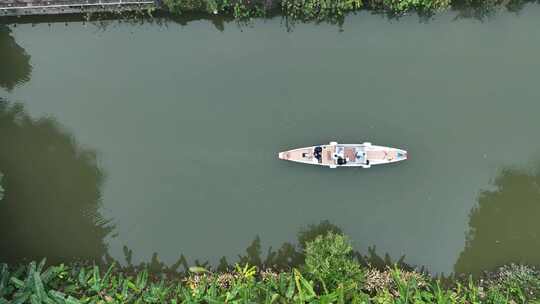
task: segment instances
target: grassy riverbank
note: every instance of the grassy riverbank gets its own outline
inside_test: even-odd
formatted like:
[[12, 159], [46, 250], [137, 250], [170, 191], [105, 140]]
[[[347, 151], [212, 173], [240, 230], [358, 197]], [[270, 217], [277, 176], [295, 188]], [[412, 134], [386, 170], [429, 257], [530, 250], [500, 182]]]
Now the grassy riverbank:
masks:
[[532, 268], [513, 265], [504, 267], [480, 280], [434, 279], [423, 273], [403, 270], [396, 267], [381, 269], [360, 266], [352, 256], [352, 249], [346, 238], [341, 235], [330, 232], [324, 236], [319, 236], [306, 245], [304, 263], [297, 268], [277, 272], [270, 269], [261, 269], [248, 265], [238, 265], [226, 271], [212, 272], [201, 267], [191, 267], [187, 274], [181, 275], [150, 274], [146, 269], [129, 270], [113, 265], [102, 267], [91, 265], [59, 265], [47, 267], [44, 261], [38, 264], [34, 262], [18, 267], [12, 267], [0, 263], [0, 303], [169, 303], [536, 303], [540, 295], [540, 274]]

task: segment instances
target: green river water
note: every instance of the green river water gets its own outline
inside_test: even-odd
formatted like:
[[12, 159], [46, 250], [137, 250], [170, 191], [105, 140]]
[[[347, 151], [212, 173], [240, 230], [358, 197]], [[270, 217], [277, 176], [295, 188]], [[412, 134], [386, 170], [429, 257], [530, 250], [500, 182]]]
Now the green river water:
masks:
[[[5, 260], [46, 256], [52, 259], [95, 258], [106, 254], [123, 261], [125, 246], [133, 251], [133, 262], [148, 261], [154, 252], [168, 266], [183, 254], [191, 264], [196, 259], [215, 263], [224, 255], [232, 262], [259, 235], [263, 253], [286, 242], [294, 242], [299, 229], [326, 220], [342, 229], [362, 253], [370, 247], [395, 259], [405, 255], [405, 261], [436, 273], [475, 272], [512, 261], [540, 265], [540, 128], [540, 34], [540, 5], [528, 5], [518, 13], [499, 12], [482, 21], [469, 18], [457, 18], [454, 12], [437, 15], [426, 22], [413, 15], [392, 20], [365, 12], [347, 17], [341, 31], [335, 24], [298, 24], [289, 32], [280, 18], [254, 21], [249, 27], [226, 22], [221, 32], [208, 20], [196, 20], [183, 25], [174, 22], [131, 24], [111, 21], [106, 27], [80, 22], [23, 24], [0, 27], [0, 172], [4, 173], [5, 198], [0, 203], [0, 244]], [[333, 141], [348, 143], [370, 142], [409, 150], [409, 161], [370, 169], [329, 169], [278, 161], [277, 151]]]

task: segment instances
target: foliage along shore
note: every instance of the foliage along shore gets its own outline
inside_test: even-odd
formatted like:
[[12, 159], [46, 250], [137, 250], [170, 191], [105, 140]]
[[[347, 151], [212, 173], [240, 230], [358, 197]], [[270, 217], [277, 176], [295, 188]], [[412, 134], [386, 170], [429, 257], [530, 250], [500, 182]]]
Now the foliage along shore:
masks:
[[127, 271], [113, 264], [108, 267], [78, 264], [45, 266], [45, 261], [15, 267], [0, 263], [0, 304], [43, 303], [53, 304], [100, 303], [334, 303], [486, 303], [540, 303], [540, 273], [533, 268], [519, 265], [505, 266], [479, 280], [435, 279], [424, 273], [400, 269], [396, 266], [381, 270], [371, 267], [363, 267], [352, 257], [352, 247], [345, 236], [330, 232], [306, 243], [304, 263], [297, 268], [286, 270], [259, 269], [248, 264], [240, 265], [223, 272], [212, 272], [204, 268], [195, 266], [185, 275], [171, 276], [150, 273], [146, 270]]
[[529, 0], [161, 0], [162, 7], [167, 11], [174, 14], [197, 13], [206, 13], [212, 15], [232, 16], [236, 19], [248, 19], [252, 17], [261, 17], [277, 15], [282, 15], [291, 20], [341, 22], [347, 13], [366, 9], [386, 13], [390, 15], [398, 16], [410, 11], [415, 11], [422, 15], [431, 15], [436, 12], [451, 9], [459, 10], [473, 17], [481, 17], [487, 15], [499, 7], [505, 7], [511, 11], [516, 11], [522, 8]]

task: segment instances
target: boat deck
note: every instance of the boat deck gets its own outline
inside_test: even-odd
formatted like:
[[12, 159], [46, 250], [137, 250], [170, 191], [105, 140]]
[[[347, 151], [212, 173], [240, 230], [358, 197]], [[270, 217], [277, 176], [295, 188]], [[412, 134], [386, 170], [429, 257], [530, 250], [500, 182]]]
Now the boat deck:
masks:
[[280, 154], [280, 158], [287, 160], [300, 162], [311, 163], [317, 163], [323, 165], [329, 166], [331, 165], [335, 165], [335, 160], [333, 159], [333, 155], [335, 152], [335, 146], [325, 145], [327, 146], [322, 146], [321, 161], [320, 163], [314, 159], [313, 151], [313, 147], [310, 147], [292, 150], [286, 151]]
[[371, 161], [391, 161], [397, 159], [398, 155], [397, 156], [397, 151], [393, 150], [371, 150], [367, 151], [367, 158]]
[[323, 146], [322, 157], [322, 164], [325, 165], [335, 165], [335, 160], [333, 159], [333, 155], [335, 152], [335, 146]]

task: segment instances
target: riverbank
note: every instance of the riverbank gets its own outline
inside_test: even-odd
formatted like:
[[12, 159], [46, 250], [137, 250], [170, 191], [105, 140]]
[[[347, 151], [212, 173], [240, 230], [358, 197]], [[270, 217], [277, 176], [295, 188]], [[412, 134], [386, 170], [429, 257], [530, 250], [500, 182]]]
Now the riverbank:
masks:
[[236, 19], [248, 19], [254, 17], [264, 17], [276, 15], [281, 15], [292, 21], [307, 21], [338, 23], [342, 23], [345, 16], [350, 13], [365, 10], [380, 14], [384, 14], [392, 18], [397, 18], [409, 12], [416, 12], [419, 16], [428, 18], [436, 13], [451, 10], [459, 11], [461, 16], [481, 19], [492, 14], [500, 9], [506, 9], [510, 11], [518, 11], [531, 1], [525, 0], [239, 0], [235, 1], [223, 0], [163, 0], [162, 9], [173, 14], [181, 14], [197, 12], [212, 15], [232, 16]]
[[406, 13], [414, 11], [421, 16], [429, 17], [438, 12], [449, 10], [460, 10], [462, 16], [482, 18], [501, 8], [505, 8], [511, 11], [519, 11], [529, 0], [232, 0], [135, 0], [131, 1], [119, 0], [55, 0], [51, 1], [35, 0], [11, 0], [0, 4], [0, 19], [4, 19], [3, 23], [17, 23], [17, 18], [25, 17], [64, 16], [82, 16], [86, 19], [116, 18], [125, 19], [132, 18], [134, 13], [139, 16], [169, 16], [173, 18], [177, 16], [202, 15], [209, 19], [217, 17], [231, 18], [242, 20], [258, 17], [262, 18], [280, 15], [291, 21], [308, 21], [340, 23], [348, 13], [364, 10], [385, 14], [392, 17], [398, 17]]
[[175, 275], [160, 273], [149, 273], [147, 269], [124, 269], [113, 264], [105, 268], [94, 265], [75, 264], [68, 266], [62, 264], [45, 267], [45, 261], [16, 267], [0, 264], [0, 303], [201, 303], [532, 303], [540, 297], [540, 273], [534, 269], [526, 266], [509, 265], [501, 268], [477, 281], [454, 279], [443, 280], [432, 278], [424, 273], [392, 267], [379, 269], [369, 266], [364, 268], [351, 256], [352, 248], [346, 237], [330, 232], [325, 235], [320, 235], [306, 244], [304, 264], [290, 270], [274, 271], [270, 269], [259, 269], [246, 263], [221, 272], [213, 272], [198, 266], [190, 267], [188, 273]]

